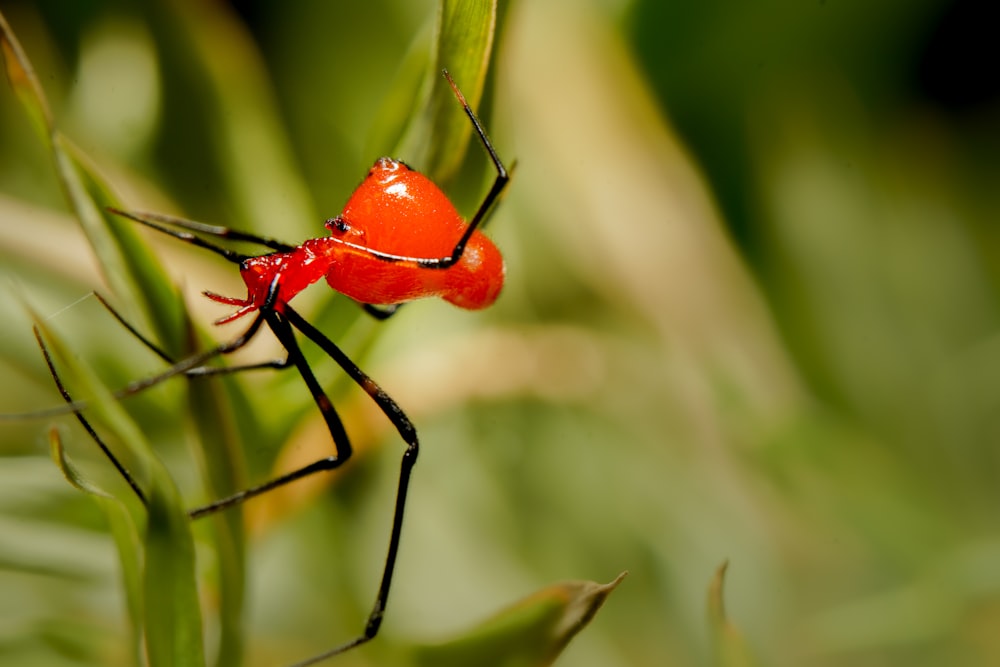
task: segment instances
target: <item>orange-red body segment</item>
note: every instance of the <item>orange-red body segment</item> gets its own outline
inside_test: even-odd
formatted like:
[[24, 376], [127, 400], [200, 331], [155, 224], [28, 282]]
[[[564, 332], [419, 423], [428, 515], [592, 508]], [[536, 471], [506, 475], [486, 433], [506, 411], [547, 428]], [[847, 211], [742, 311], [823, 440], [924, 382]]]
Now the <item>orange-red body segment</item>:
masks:
[[249, 290], [246, 300], [209, 294], [210, 298], [241, 308], [219, 322], [233, 321], [264, 306], [273, 283], [278, 280], [274, 306], [278, 310], [302, 290], [323, 277], [332, 288], [363, 304], [390, 305], [428, 297], [440, 297], [467, 310], [491, 306], [503, 288], [504, 262], [496, 246], [477, 230], [472, 234], [458, 262], [446, 268], [423, 267], [417, 260], [436, 260], [450, 257], [467, 226], [443, 192], [428, 178], [395, 160], [381, 157], [349, 199], [341, 215], [326, 222], [331, 236], [310, 239], [288, 252], [278, 252], [247, 259], [241, 264], [241, 275]]

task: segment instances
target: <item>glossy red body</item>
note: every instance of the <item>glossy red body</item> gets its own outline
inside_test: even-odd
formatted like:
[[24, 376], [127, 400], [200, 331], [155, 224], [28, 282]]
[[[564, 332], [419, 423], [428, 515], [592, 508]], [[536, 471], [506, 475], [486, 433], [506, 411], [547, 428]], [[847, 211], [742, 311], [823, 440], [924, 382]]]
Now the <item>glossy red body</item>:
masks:
[[327, 222], [330, 236], [308, 240], [289, 252], [278, 252], [247, 259], [241, 264], [241, 274], [248, 289], [246, 300], [209, 294], [214, 300], [240, 307], [236, 312], [218, 322], [229, 322], [259, 309], [265, 303], [273, 282], [278, 281], [275, 307], [279, 312], [282, 306], [308, 286], [324, 277], [333, 289], [363, 304], [391, 305], [428, 297], [440, 297], [464, 309], [481, 309], [493, 304], [502, 289], [505, 270], [502, 256], [494, 244], [478, 230], [472, 234], [459, 261], [445, 269], [422, 266], [417, 260], [435, 260], [450, 257], [467, 226], [443, 192], [428, 178], [399, 161], [381, 157], [349, 199], [341, 215]]

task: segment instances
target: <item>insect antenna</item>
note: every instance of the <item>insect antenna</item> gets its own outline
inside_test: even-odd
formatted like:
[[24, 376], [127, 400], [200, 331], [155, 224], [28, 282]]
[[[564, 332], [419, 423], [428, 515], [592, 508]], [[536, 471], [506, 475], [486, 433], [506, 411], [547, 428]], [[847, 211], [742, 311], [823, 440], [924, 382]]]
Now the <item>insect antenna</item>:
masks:
[[207, 224], [183, 218], [156, 213], [124, 211], [110, 206], [108, 211], [114, 214], [134, 221], [159, 232], [215, 253], [234, 263], [238, 264], [252, 256], [234, 251], [210, 242], [196, 235], [200, 233], [227, 240], [254, 243], [279, 252], [287, 252], [293, 250], [295, 246], [270, 238], [231, 229], [226, 227]]

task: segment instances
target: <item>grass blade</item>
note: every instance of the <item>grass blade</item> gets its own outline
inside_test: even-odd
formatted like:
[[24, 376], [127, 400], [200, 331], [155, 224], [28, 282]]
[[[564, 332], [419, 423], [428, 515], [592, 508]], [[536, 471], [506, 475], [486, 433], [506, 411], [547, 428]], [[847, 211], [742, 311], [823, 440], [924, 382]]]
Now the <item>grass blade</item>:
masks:
[[417, 649], [414, 663], [430, 667], [457, 667], [474, 664], [483, 667], [540, 667], [552, 664], [576, 634], [587, 625], [613, 590], [620, 584], [626, 573], [622, 573], [608, 585], [585, 581], [564, 582], [547, 587], [515, 604], [457, 639]]
[[447, 68], [473, 108], [477, 110], [484, 90], [497, 20], [497, 0], [442, 0], [439, 7], [438, 20], [430, 66], [425, 75], [420, 111], [412, 116], [397, 151], [438, 183], [449, 181], [460, 166], [471, 134], [471, 127], [462, 110], [456, 103], [452, 92], [441, 75], [441, 69]]
[[709, 623], [716, 662], [719, 667], [752, 667], [756, 664], [741, 633], [729, 620], [725, 612], [723, 598], [723, 589], [725, 573], [728, 566], [727, 561], [718, 568], [709, 589], [708, 602]]
[[[141, 432], [119, 404], [86, 367], [76, 361], [61, 340], [36, 317], [36, 325], [65, 381], [72, 386], [79, 386], [89, 398], [89, 412], [106, 431], [114, 435], [128, 454], [128, 460], [135, 462], [133, 473], [139, 481], [147, 480], [148, 516], [143, 542], [145, 560], [142, 575], [142, 628], [150, 667], [185, 665], [196, 667], [205, 664], [201, 632], [201, 616], [196, 585], [193, 540], [187, 515], [172, 479], [144, 438]], [[133, 558], [129, 553], [123, 553], [122, 558]], [[132, 591], [131, 598], [136, 599], [140, 596]], [[81, 479], [73, 473], [71, 481]]]
[[[242, 445], [227, 394], [233, 383], [231, 378], [217, 378], [191, 382], [188, 400], [198, 443], [197, 448], [209, 498], [223, 497], [248, 486], [245, 459], [239, 449]], [[220, 667], [243, 665], [243, 643], [245, 639], [244, 610], [246, 575], [246, 547], [243, 513], [239, 511], [226, 511], [202, 520], [211, 522], [212, 540], [214, 546], [219, 591], [217, 613], [219, 633], [219, 646], [215, 663]]]
[[143, 601], [141, 581], [142, 565], [142, 556], [138, 525], [124, 503], [86, 479], [68, 458], [58, 429], [53, 427], [49, 433], [50, 454], [52, 458], [70, 484], [79, 490], [91, 496], [106, 518], [114, 540], [119, 557], [129, 619], [131, 624], [132, 644], [131, 649], [135, 664], [140, 664], [142, 653]]
[[121, 205], [109, 186], [86, 157], [65, 138], [54, 125], [45, 94], [36, 77], [31, 63], [4, 17], [0, 13], [0, 44], [8, 79], [29, 117], [36, 132], [51, 154], [58, 178], [72, 210], [83, 228], [100, 262], [104, 277], [115, 293], [130, 303], [141, 304], [145, 320], [154, 326], [161, 343], [175, 355], [182, 350], [180, 333], [182, 320], [180, 301], [159, 262], [142, 241], [133, 225], [107, 212], [106, 206]]

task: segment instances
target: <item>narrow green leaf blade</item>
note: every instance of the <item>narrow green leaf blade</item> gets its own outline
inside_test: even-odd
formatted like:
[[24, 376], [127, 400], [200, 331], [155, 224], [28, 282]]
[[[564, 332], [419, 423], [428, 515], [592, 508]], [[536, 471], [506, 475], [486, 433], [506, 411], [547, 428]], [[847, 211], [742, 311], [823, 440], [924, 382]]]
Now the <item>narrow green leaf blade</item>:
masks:
[[451, 90], [441, 75], [441, 70], [447, 68], [472, 107], [477, 109], [482, 96], [489, 65], [497, 19], [497, 0], [441, 0], [433, 56], [426, 76], [421, 111], [413, 116], [397, 151], [438, 182], [449, 181], [461, 164], [471, 133], [471, 128]]
[[415, 652], [415, 664], [430, 667], [464, 667], [472, 664], [482, 667], [540, 667], [552, 664], [574, 636], [588, 624], [610, 594], [626, 576], [624, 572], [607, 585], [584, 581], [564, 582], [547, 587], [513, 605], [462, 636], [443, 643], [419, 647]]
[[38, 135], [48, 143], [52, 124], [50, 111], [46, 99], [29, 60], [2, 13], [0, 11], [0, 51], [3, 55], [6, 74], [12, 88], [24, 107]]
[[106, 212], [108, 205], [121, 205], [109, 186], [82, 152], [72, 146], [54, 125], [45, 94], [34, 73], [33, 67], [4, 17], [0, 13], [0, 45], [8, 79], [26, 111], [40, 139], [50, 150], [59, 180], [72, 209], [82, 226], [100, 262], [105, 278], [115, 293], [133, 303], [141, 304], [143, 315], [155, 328], [162, 343], [174, 354], [180, 353], [182, 313], [180, 301], [159, 261], [145, 246], [133, 225]]
[[209, 94], [205, 102], [210, 112], [209, 118], [211, 146], [223, 168], [221, 174], [228, 202], [233, 206], [237, 228], [273, 233], [276, 221], [281, 221], [283, 238], [300, 238], [315, 230], [317, 216], [311, 196], [301, 176], [299, 167], [284, 126], [272, 83], [266, 76], [267, 69], [254, 38], [245, 25], [230, 8], [214, 3], [172, 3], [169, 7], [171, 21], [178, 33], [177, 39], [184, 44], [197, 63], [197, 75]]
[[752, 667], [756, 664], [740, 631], [729, 621], [724, 609], [723, 594], [724, 579], [728, 564], [728, 560], [718, 568], [709, 589], [708, 600], [708, 611], [709, 623], [716, 660], [716, 664], [720, 667]]
[[181, 505], [181, 500], [174, 485], [168, 477], [158, 475], [153, 477], [149, 494], [149, 516], [145, 538], [146, 554], [146, 566], [144, 579], [146, 634], [149, 663], [151, 667], [167, 667], [175, 665], [189, 665], [196, 667], [205, 664], [200, 612], [194, 568], [194, 547], [189, 520]]
[[128, 617], [132, 627], [132, 652], [135, 664], [140, 664], [142, 653], [143, 602], [141, 581], [142, 565], [142, 555], [137, 525], [125, 504], [84, 477], [67, 456], [58, 428], [53, 427], [49, 433], [50, 454], [68, 482], [77, 489], [91, 496], [106, 518], [118, 552], [128, 611]]
[[75, 359], [67, 346], [36, 316], [35, 324], [47, 344], [64, 383], [81, 389], [88, 402], [87, 412], [129, 452], [129, 460], [137, 462], [132, 473], [139, 480], [147, 480], [148, 516], [146, 530], [143, 540], [145, 566], [142, 574], [143, 626], [149, 667], [166, 667], [176, 665], [199, 667], [205, 663], [201, 626], [201, 615], [197, 592], [193, 539], [188, 518], [173, 480], [146, 441], [141, 431], [107, 390], [86, 367]]
[[134, 223], [108, 212], [108, 207], [121, 207], [121, 202], [84, 153], [62, 134], [55, 132], [53, 136], [53, 154], [67, 197], [101, 264], [102, 271], [111, 287], [128, 305], [137, 304], [145, 319], [153, 328], [159, 341], [166, 350], [176, 357], [186, 354], [185, 315], [179, 294], [159, 259], [145, 243]]
[[[208, 498], [217, 499], [248, 487], [245, 459], [240, 449], [242, 445], [227, 392], [235, 388], [231, 378], [219, 377], [190, 383], [188, 403], [199, 445], [197, 450], [204, 475]], [[240, 511], [219, 512], [203, 521], [211, 521], [211, 532], [216, 560], [216, 574], [218, 582], [218, 649], [216, 663], [219, 667], [237, 667], [243, 663], [245, 633], [244, 612], [246, 573], [246, 545], [243, 515]]]

